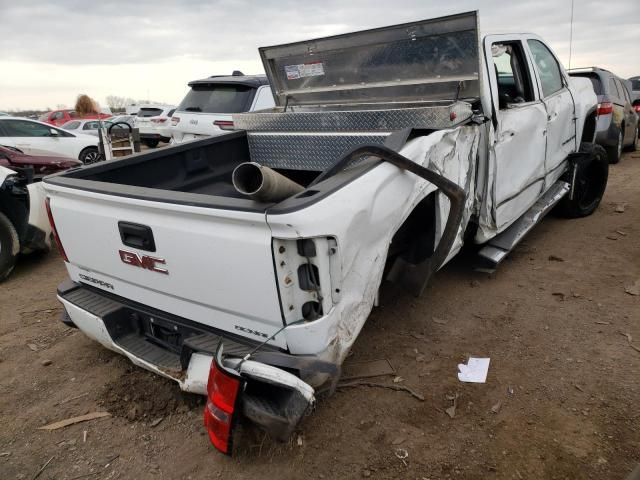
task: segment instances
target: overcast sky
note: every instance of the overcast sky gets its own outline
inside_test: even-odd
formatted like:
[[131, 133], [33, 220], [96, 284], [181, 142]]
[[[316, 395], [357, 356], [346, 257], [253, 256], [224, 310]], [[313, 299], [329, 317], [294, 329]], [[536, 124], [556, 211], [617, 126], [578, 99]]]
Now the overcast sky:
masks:
[[[534, 32], [546, 39], [567, 68], [569, 56], [571, 0], [539, 0], [525, 1], [503, 0], [396, 0], [390, 1], [338, 0], [221, 0], [180, 2], [168, 0], [139, 0], [133, 1], [101, 0], [94, 2], [83, 0], [30, 1], [0, 0], [0, 110], [54, 107], [59, 104], [74, 106], [76, 94], [86, 93], [104, 104], [106, 95], [153, 99], [178, 104], [186, 92], [187, 81], [216, 74], [228, 74], [236, 68], [248, 74], [264, 72], [257, 52], [259, 47], [479, 9], [482, 33]], [[624, 78], [640, 74], [640, 0], [575, 0], [574, 17], [572, 67], [596, 65], [607, 68]]]

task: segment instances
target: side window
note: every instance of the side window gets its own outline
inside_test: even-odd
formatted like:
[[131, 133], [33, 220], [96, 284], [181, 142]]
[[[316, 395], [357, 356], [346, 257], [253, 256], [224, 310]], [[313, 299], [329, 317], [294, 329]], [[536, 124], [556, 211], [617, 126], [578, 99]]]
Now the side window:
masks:
[[494, 64], [494, 68], [498, 86], [499, 109], [507, 108], [509, 104], [513, 104], [529, 102], [534, 100], [531, 78], [527, 67], [524, 61], [524, 55], [521, 42], [511, 42], [507, 43], [494, 43], [491, 48]]
[[269, 86], [265, 86], [258, 89], [256, 93], [257, 98], [256, 98], [253, 110], [260, 110], [268, 108], [273, 107], [275, 104], [271, 90]]
[[621, 99], [623, 103], [630, 103], [630, 100], [627, 89], [623, 83], [623, 82], [618, 79], [616, 79], [617, 84], [619, 92], [620, 92], [620, 99]]
[[542, 90], [545, 97], [549, 96], [563, 88], [563, 83], [561, 71], [557, 61], [548, 48], [542, 42], [531, 39], [527, 41], [539, 74], [542, 86]]
[[62, 112], [55, 112], [51, 117], [52, 120], [59, 120], [64, 118], [64, 113]]
[[3, 123], [9, 137], [46, 137], [50, 136], [50, 127], [38, 123], [20, 120], [10, 120]]
[[0, 138], [3, 137], [8, 137], [11, 135], [8, 135], [5, 131], [3, 127], [3, 123], [5, 122], [0, 122]]
[[612, 76], [609, 80], [609, 94], [619, 99], [621, 98], [621, 95], [619, 91], [618, 92], [618, 87], [613, 77]]
[[69, 129], [77, 129], [79, 126], [80, 122], [76, 121], [72, 121], [63, 125], [62, 128]]

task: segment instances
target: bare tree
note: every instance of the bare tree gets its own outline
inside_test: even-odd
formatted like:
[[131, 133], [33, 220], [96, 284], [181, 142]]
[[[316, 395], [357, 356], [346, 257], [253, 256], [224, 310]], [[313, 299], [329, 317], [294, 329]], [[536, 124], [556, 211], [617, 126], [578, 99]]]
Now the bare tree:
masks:
[[136, 101], [130, 97], [126, 97], [113, 95], [106, 96], [106, 104], [110, 107], [112, 111], [123, 111], [127, 105], [136, 104]]

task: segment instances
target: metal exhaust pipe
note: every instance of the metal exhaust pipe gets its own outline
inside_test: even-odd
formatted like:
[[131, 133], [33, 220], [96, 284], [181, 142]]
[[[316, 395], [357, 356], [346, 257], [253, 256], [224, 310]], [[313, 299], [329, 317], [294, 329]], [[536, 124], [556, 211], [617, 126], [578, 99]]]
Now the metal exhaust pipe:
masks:
[[255, 200], [263, 202], [278, 202], [290, 197], [304, 190], [304, 187], [268, 167], [266, 167], [254, 162], [246, 162], [237, 166], [232, 173], [232, 181], [235, 188], [239, 193], [246, 195]]

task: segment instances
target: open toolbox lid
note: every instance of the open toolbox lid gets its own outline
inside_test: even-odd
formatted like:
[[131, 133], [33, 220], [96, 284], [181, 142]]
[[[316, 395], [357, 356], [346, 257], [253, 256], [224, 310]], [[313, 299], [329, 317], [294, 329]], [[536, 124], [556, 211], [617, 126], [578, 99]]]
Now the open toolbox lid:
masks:
[[259, 48], [261, 58], [278, 106], [346, 104], [374, 104], [398, 102], [415, 102], [461, 98], [474, 98], [479, 96], [479, 31], [477, 10], [456, 15], [275, 46]]

